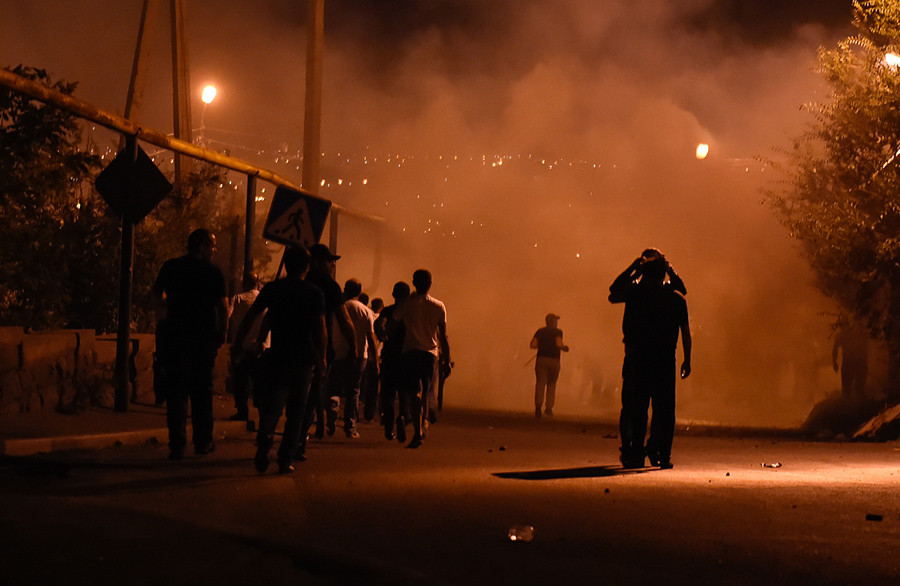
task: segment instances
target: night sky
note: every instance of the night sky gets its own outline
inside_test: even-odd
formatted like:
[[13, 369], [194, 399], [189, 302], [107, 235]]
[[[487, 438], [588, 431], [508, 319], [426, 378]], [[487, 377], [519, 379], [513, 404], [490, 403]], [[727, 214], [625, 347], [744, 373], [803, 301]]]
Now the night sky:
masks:
[[[741, 423], [794, 424], [840, 382], [830, 369], [830, 303], [816, 293], [796, 247], [762, 201], [761, 189], [777, 179], [756, 158], [772, 156], [811, 121], [800, 105], [828, 98], [814, 68], [817, 50], [853, 33], [849, 1], [703, 0], [495, 0], [326, 0], [326, 45], [322, 120], [323, 197], [386, 218], [385, 257], [374, 276], [371, 232], [344, 227], [339, 279], [360, 276], [372, 296], [389, 297], [391, 284], [425, 265], [435, 273], [433, 294], [447, 303], [456, 370], [447, 389], [459, 403], [530, 410], [532, 376], [527, 343], [547, 312], [557, 312], [572, 352], [564, 357], [557, 410], [563, 413], [615, 413], [621, 358], [621, 307], [606, 303], [608, 283], [647, 246], [661, 247], [687, 282], [695, 346], [694, 374], [679, 389], [679, 417]], [[200, 87], [213, 82], [220, 94], [203, 114], [208, 136], [220, 146], [300, 182], [295, 155], [302, 142], [306, 3], [286, 0], [222, 2], [186, 0], [195, 128], [200, 120]], [[112, 111], [123, 111], [141, 3], [106, 0], [12, 0], [4, 3], [0, 20], [0, 63], [45, 67], [54, 78], [80, 82], [75, 96]], [[162, 131], [172, 130], [167, 2], [161, 2], [137, 121]], [[710, 157], [699, 162], [693, 152], [699, 142], [710, 144]]]

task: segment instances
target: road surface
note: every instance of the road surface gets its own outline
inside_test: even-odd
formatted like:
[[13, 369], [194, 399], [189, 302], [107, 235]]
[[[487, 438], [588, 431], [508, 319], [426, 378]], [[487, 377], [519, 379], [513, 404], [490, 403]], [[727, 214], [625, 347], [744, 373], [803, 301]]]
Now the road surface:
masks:
[[[900, 584], [900, 445], [896, 443], [809, 442], [779, 434], [713, 434], [679, 429], [673, 453], [674, 470], [621, 470], [615, 426], [598, 422], [445, 411], [418, 451], [384, 439], [377, 424], [361, 425], [361, 439], [349, 440], [340, 434], [310, 443], [309, 457], [292, 475], [257, 474], [253, 467], [254, 442], [251, 433], [220, 439], [215, 453], [169, 463], [164, 443], [1, 460], [0, 473], [0, 584], [649, 584]], [[508, 531], [515, 526], [534, 527], [531, 541], [509, 541]]]

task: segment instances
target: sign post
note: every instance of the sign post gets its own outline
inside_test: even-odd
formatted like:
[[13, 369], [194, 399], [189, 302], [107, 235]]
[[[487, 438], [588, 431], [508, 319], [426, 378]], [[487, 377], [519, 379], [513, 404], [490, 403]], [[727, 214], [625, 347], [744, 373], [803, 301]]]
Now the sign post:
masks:
[[126, 135], [125, 146], [111, 163], [98, 175], [95, 183], [98, 191], [111, 208], [122, 216], [122, 236], [120, 262], [120, 280], [115, 371], [115, 392], [114, 405], [117, 412], [128, 411], [129, 367], [128, 363], [131, 319], [131, 302], [134, 250], [134, 227], [172, 190], [172, 185], [139, 147], [135, 135]]

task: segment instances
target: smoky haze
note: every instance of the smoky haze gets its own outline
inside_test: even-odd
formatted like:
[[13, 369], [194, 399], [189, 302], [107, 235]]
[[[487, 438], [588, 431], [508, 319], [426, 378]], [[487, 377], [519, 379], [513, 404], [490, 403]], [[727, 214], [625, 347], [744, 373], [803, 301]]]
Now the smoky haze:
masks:
[[[531, 412], [534, 377], [528, 343], [548, 312], [556, 312], [571, 352], [564, 354], [555, 410], [561, 414], [617, 417], [620, 384], [622, 306], [607, 303], [608, 285], [645, 247], [660, 247], [686, 282], [694, 343], [693, 375], [679, 384], [678, 419], [748, 425], [795, 425], [840, 382], [830, 368], [832, 305], [817, 292], [796, 247], [763, 202], [760, 188], [777, 179], [753, 157], [771, 154], [809, 121], [798, 106], [824, 97], [814, 69], [816, 50], [850, 33], [848, 2], [798, 3], [782, 15], [776, 2], [527, 0], [512, 2], [327, 2], [322, 135], [324, 198], [386, 219], [381, 230], [348, 218], [340, 224], [338, 281], [359, 276], [371, 297], [389, 298], [392, 284], [424, 266], [434, 273], [433, 295], [447, 303], [454, 370], [446, 386], [446, 404]], [[232, 153], [275, 166], [273, 151], [296, 152], [302, 140], [305, 32], [303, 3], [268, 3], [192, 1], [186, 10], [193, 87], [215, 81], [221, 96], [204, 112], [205, 126]], [[0, 24], [2, 64], [46, 66], [52, 76], [82, 83], [76, 95], [107, 109], [122, 111], [140, 9], [96, 0], [60, 7], [50, 2], [13, 2], [11, 23]], [[160, 129], [172, 128], [165, 13], [161, 16], [138, 120]], [[699, 161], [694, 154], [698, 142], [710, 144], [710, 156]], [[299, 171], [293, 166], [277, 170], [300, 183]], [[199, 88], [194, 99], [194, 127], [200, 124]], [[42, 4], [61, 19], [40, 20]], [[98, 37], [104, 17], [118, 24]]]

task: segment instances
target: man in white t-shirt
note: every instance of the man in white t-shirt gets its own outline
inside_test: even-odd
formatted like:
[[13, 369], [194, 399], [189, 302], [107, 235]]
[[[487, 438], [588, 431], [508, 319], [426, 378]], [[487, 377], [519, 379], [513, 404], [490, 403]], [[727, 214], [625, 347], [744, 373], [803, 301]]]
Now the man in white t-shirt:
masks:
[[415, 291], [397, 310], [394, 317], [403, 324], [405, 331], [401, 361], [403, 381], [400, 396], [400, 415], [397, 420], [397, 439], [403, 443], [406, 438], [406, 422], [413, 421], [414, 435], [407, 448], [418, 448], [423, 442], [428, 409], [427, 393], [435, 374], [438, 358], [450, 364], [450, 351], [446, 333], [447, 313], [444, 303], [428, 294], [432, 284], [431, 272], [420, 268], [413, 274], [413, 284]]
[[[347, 438], [355, 439], [359, 437], [357, 426], [361, 380], [369, 355], [376, 352], [374, 328], [374, 312], [358, 300], [363, 287], [358, 279], [349, 279], [344, 286], [345, 307], [352, 323], [355, 336], [353, 340], [349, 340], [344, 336], [336, 333], [333, 339], [334, 357], [328, 376], [328, 388], [331, 399], [329, 407], [332, 417], [336, 418], [340, 399], [344, 398], [344, 430]], [[339, 332], [338, 325], [333, 325], [332, 332]]]
[[[265, 315], [263, 311], [254, 321], [240, 351], [232, 349], [229, 367], [230, 383], [234, 394], [236, 413], [228, 419], [232, 420], [247, 421], [249, 416], [249, 401], [251, 382], [251, 373], [256, 362], [255, 345]], [[229, 306], [228, 337], [227, 342], [232, 345], [238, 329], [242, 321], [259, 294], [260, 286], [260, 281], [257, 275], [253, 273], [244, 274], [242, 282], [243, 291], [233, 297]]]

